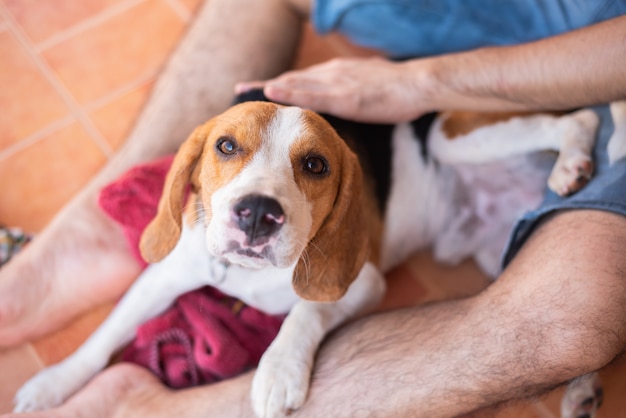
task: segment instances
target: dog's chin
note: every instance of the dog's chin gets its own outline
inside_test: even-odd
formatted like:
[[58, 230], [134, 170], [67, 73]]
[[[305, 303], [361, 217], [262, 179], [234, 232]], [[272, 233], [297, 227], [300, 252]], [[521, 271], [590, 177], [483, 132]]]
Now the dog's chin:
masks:
[[229, 263], [235, 265], [248, 269], [258, 270], [274, 266], [276, 266], [272, 260], [250, 252], [230, 252], [222, 254], [221, 258], [225, 260]]
[[273, 247], [269, 245], [259, 248], [243, 247], [234, 242], [230, 242], [226, 249], [220, 252], [220, 257], [230, 263], [236, 265], [249, 269], [261, 269], [271, 267], [280, 267], [274, 252]]
[[219, 252], [217, 257], [233, 265], [237, 265], [244, 268], [257, 270], [270, 267], [279, 268], [288, 268], [295, 262], [292, 257], [283, 257], [276, 254], [271, 246], [267, 246], [262, 249], [242, 248], [238, 246], [230, 246], [230, 248]]

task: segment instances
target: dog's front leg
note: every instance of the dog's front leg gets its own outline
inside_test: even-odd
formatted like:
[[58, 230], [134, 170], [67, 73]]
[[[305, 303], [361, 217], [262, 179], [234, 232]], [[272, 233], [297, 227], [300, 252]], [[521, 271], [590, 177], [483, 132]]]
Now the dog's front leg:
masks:
[[295, 305], [285, 320], [277, 336], [262, 357], [253, 380], [251, 393], [254, 412], [258, 417], [267, 418], [283, 417], [302, 406], [307, 394], [316, 351], [327, 333], [349, 319], [373, 309], [381, 300], [385, 290], [385, 283], [382, 275], [371, 263], [367, 262], [342, 299], [331, 303], [319, 303], [302, 300]]
[[192, 275], [187, 276], [179, 270], [172, 270], [165, 259], [161, 264], [151, 265], [138, 279], [120, 301], [106, 320], [77, 351], [60, 363], [44, 369], [24, 384], [15, 397], [15, 412], [24, 412], [48, 409], [63, 403], [66, 399], [83, 386], [97, 373], [106, 366], [112, 354], [132, 339], [138, 326], [165, 310], [177, 296], [202, 285], [202, 281]]

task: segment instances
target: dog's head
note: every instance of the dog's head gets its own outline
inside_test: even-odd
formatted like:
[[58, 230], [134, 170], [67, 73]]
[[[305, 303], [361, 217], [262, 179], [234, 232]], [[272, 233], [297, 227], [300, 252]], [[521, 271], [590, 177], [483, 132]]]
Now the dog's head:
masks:
[[357, 158], [329, 124], [317, 114], [295, 107], [288, 107], [266, 102], [248, 102], [235, 106], [196, 129], [181, 147], [168, 174], [156, 217], [144, 231], [140, 244], [143, 257], [150, 262], [159, 261], [173, 249], [181, 234], [184, 194], [189, 184], [198, 209], [199, 218], [206, 226], [206, 240], [208, 251], [211, 255], [248, 268], [258, 269], [270, 266], [285, 268], [295, 265], [293, 284], [295, 291], [306, 300], [331, 301], [341, 297], [358, 274], [368, 255], [368, 240], [361, 202], [362, 174]]

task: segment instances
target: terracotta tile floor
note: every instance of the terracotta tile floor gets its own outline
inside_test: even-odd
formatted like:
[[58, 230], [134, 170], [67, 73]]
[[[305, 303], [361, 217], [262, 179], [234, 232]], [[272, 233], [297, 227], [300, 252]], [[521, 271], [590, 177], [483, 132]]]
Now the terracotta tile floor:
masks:
[[[110, 157], [124, 139], [148, 95], [158, 72], [202, 0], [0, 0], [0, 146], [0, 184], [3, 188], [0, 203], [0, 223], [19, 227], [32, 232], [39, 232], [64, 203], [68, 201]], [[398, 306], [474, 293], [486, 286], [486, 281], [470, 262], [456, 268], [438, 267], [425, 252], [417, 255], [389, 275], [391, 286], [385, 306]], [[12, 397], [17, 387], [43, 365], [56, 362], [71, 352], [104, 317], [109, 310], [109, 305], [87, 314], [65, 329], [33, 343], [0, 351], [0, 412], [9, 411]], [[339, 55], [368, 53], [352, 47], [338, 37], [319, 39], [308, 30], [295, 66], [301, 67]], [[602, 372], [607, 398], [600, 417], [626, 417], [624, 363], [608, 368]], [[561, 391], [556, 391], [540, 401], [525, 403], [505, 408], [490, 414], [499, 417], [557, 417]]]

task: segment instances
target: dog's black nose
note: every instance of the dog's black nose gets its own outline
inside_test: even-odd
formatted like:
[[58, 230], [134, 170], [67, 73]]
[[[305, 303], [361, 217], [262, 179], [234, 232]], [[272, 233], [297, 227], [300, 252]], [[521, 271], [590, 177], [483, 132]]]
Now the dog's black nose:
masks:
[[246, 234], [250, 246], [259, 245], [263, 243], [273, 234], [281, 228], [285, 218], [283, 210], [280, 204], [274, 199], [259, 195], [251, 195], [245, 197], [235, 205], [233, 209], [235, 220], [240, 229]]

